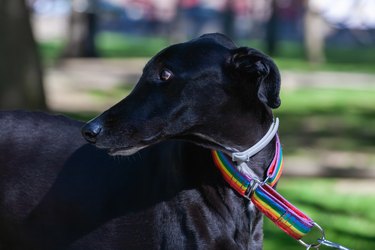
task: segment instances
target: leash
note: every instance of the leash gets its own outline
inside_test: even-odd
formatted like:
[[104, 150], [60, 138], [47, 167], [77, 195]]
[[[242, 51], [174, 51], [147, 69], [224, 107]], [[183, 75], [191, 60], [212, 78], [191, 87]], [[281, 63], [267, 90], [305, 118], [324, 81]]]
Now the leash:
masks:
[[[211, 151], [214, 162], [228, 184], [243, 197], [251, 201], [255, 206], [259, 210], [281, 229], [286, 233], [301, 243], [307, 250], [313, 248], [317, 249], [322, 245], [343, 250], [349, 250], [349, 249], [326, 239], [325, 233], [322, 227], [301, 211], [290, 203], [273, 188], [281, 176], [283, 165], [283, 157], [281, 144], [277, 132], [279, 124], [278, 118], [276, 118], [263, 138], [253, 146], [245, 151], [232, 153], [231, 158], [222, 152], [214, 150]], [[257, 153], [270, 143], [273, 138], [276, 138], [275, 154], [267, 170], [267, 177], [262, 181], [253, 173], [246, 163]], [[321, 234], [316, 243], [307, 243], [302, 239], [314, 229], [312, 228], [317, 228]]]

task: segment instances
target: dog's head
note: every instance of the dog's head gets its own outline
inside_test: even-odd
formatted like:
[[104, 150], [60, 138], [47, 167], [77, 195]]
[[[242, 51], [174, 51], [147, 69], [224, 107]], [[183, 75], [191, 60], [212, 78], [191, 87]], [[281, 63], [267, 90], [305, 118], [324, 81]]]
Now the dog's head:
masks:
[[256, 133], [254, 131], [272, 120], [271, 108], [277, 108], [280, 104], [279, 94], [280, 86], [280, 76], [277, 67], [269, 57], [254, 49], [243, 47], [238, 48], [233, 42], [223, 35], [219, 34], [208, 34], [185, 43], [173, 45], [161, 51], [148, 62], [144, 68], [141, 78], [131, 93], [124, 99], [85, 125], [82, 129], [82, 134], [89, 142], [94, 143], [99, 147], [109, 149], [111, 154], [129, 155], [145, 147], [169, 138], [180, 138], [187, 139], [207, 147], [222, 150], [232, 148], [240, 150], [244, 146], [247, 135]]

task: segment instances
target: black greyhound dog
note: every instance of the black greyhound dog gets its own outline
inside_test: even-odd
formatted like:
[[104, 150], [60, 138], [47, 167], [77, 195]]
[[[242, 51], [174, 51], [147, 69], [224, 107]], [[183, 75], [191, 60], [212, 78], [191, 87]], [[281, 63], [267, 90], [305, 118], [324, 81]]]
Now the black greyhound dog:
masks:
[[[232, 41], [220, 34], [208, 34], [188, 42], [170, 46], [159, 53], [148, 62], [138, 83], [129, 96], [87, 124], [59, 116], [53, 116], [41, 113], [17, 112], [0, 112], [0, 249], [174, 249], [261, 249], [263, 237], [262, 228], [262, 216], [249, 201], [239, 196], [224, 180], [212, 161], [211, 148], [228, 153], [244, 150], [255, 144], [267, 131], [273, 120], [271, 109], [279, 106], [280, 75], [277, 68], [271, 59], [255, 49], [235, 46]], [[275, 139], [247, 163], [257, 175], [262, 177], [274, 154]]]

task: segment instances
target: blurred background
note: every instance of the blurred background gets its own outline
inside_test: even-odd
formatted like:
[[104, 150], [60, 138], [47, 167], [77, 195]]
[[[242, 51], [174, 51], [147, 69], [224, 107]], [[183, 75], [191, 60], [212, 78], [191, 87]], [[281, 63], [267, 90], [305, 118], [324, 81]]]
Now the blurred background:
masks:
[[[63, 114], [77, 119], [88, 120], [126, 96], [136, 83], [147, 60], [161, 49], [171, 44], [184, 41], [209, 32], [219, 32], [229, 35], [238, 45], [255, 47], [272, 56], [280, 68], [282, 77], [282, 106], [274, 113], [281, 119], [280, 136], [284, 146], [285, 158], [285, 172], [278, 188], [283, 195], [313, 218], [324, 228], [329, 239], [355, 249], [375, 249], [375, 129], [375, 0], [141, 0], [0, 0], [0, 109], [17, 109], [40, 110]], [[301, 249], [300, 245], [266, 221], [264, 249]]]

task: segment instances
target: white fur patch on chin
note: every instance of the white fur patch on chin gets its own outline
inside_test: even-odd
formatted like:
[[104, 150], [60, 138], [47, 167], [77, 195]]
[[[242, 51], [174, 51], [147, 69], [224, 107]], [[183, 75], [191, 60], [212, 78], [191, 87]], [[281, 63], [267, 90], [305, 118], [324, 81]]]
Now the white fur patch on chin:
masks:
[[127, 148], [121, 149], [111, 149], [109, 150], [109, 154], [113, 156], [129, 156], [133, 154], [146, 147], [148, 146], [140, 146], [138, 147]]

